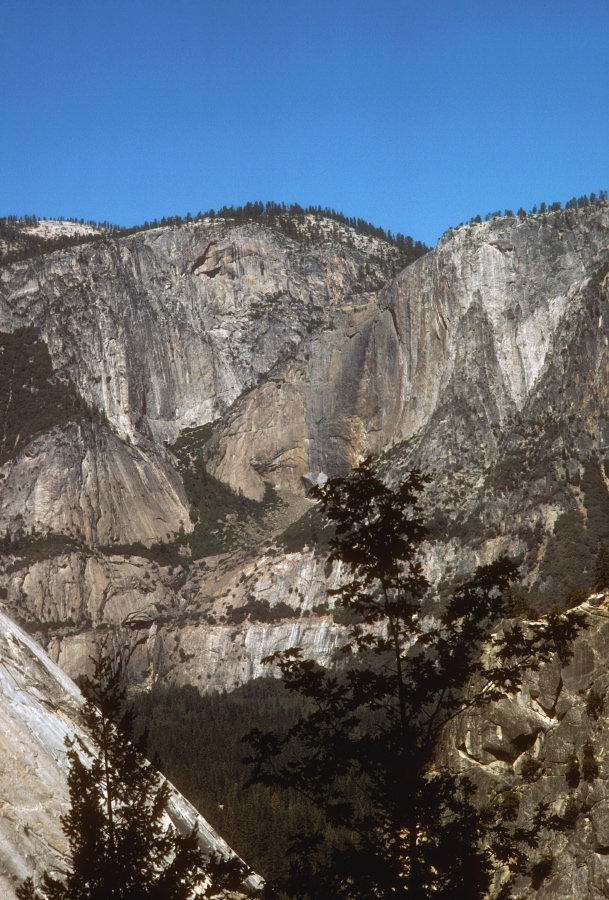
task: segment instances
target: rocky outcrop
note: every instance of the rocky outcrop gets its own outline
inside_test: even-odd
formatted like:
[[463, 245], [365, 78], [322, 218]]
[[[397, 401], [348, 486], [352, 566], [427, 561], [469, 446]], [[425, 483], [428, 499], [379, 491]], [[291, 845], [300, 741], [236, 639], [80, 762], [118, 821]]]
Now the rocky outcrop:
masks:
[[[531, 853], [531, 864], [545, 856], [551, 870], [536, 892], [532, 892], [529, 879], [523, 878], [515, 886], [515, 894], [546, 900], [553, 898], [595, 898], [609, 894], [609, 834], [607, 830], [609, 803], [609, 738], [605, 698], [609, 684], [606, 647], [609, 636], [609, 598], [598, 594], [580, 607], [588, 625], [575, 642], [573, 659], [566, 667], [557, 660], [543, 666], [538, 673], [531, 673], [517, 696], [461, 718], [448, 730], [443, 747], [443, 759], [458, 771], [467, 774], [479, 788], [481, 798], [492, 797], [503, 791], [515, 791], [520, 797], [519, 823], [525, 824], [539, 803], [549, 803], [549, 811], [564, 818], [569, 804], [570, 812], [564, 830], [544, 833], [538, 851]], [[585, 744], [589, 740], [592, 746], [598, 774], [583, 768]], [[573, 753], [578, 760], [573, 770]]]
[[231, 690], [255, 678], [278, 674], [271, 666], [262, 664], [263, 659], [278, 651], [296, 647], [306, 649], [307, 658], [314, 659], [322, 665], [331, 665], [334, 657], [348, 640], [346, 629], [335, 625], [330, 616], [320, 619], [288, 620], [269, 624], [250, 622], [235, 626], [212, 626], [204, 623], [161, 632], [151, 631], [147, 647], [152, 669], [163, 681], [180, 686], [190, 684], [201, 690]]
[[[201, 690], [232, 688], [271, 671], [261, 661], [277, 650], [297, 645], [322, 664], [327, 665], [346, 642], [346, 628], [334, 622], [327, 604], [327, 588], [341, 576], [338, 568], [327, 574], [324, 560], [310, 551], [284, 555], [274, 553], [247, 561], [226, 560], [224, 570], [220, 565], [198, 568], [185, 583], [182, 572], [155, 565], [142, 558], [107, 557], [78, 551], [44, 559], [9, 573], [5, 604], [45, 646], [51, 658], [72, 677], [90, 670], [102, 638], [108, 639], [117, 652], [128, 658], [128, 674], [133, 680], [148, 683], [160, 679], [179, 685], [193, 683]], [[269, 610], [265, 623], [238, 611], [253, 601], [268, 602]], [[293, 611], [293, 619], [272, 614], [280, 602]]]
[[[42, 651], [38, 645], [6, 616], [0, 612], [0, 877], [0, 890], [3, 898], [11, 900], [20, 881], [30, 875], [39, 878], [45, 869], [56, 875], [65, 870], [68, 847], [59, 817], [68, 809], [66, 738], [78, 737], [91, 747], [90, 741], [78, 721], [83, 698], [74, 684]], [[177, 828], [184, 833], [197, 824], [202, 848], [207, 852], [217, 852], [226, 857], [232, 853], [226, 844], [186, 800], [173, 787], [168, 813]], [[255, 887], [259, 880], [252, 876], [247, 886]]]
[[20, 614], [24, 621], [31, 623], [28, 628], [54, 621], [56, 627], [72, 627], [120, 625], [127, 617], [154, 606], [158, 615], [177, 606], [178, 600], [173, 586], [179, 577], [179, 573], [170, 576], [167, 569], [156, 566], [148, 560], [136, 557], [110, 557], [81, 550], [61, 553], [27, 563], [14, 563], [6, 579], [6, 606], [15, 615]]
[[0, 529], [3, 533], [24, 530], [51, 531], [79, 538], [89, 545], [124, 544], [140, 541], [147, 544], [171, 538], [181, 527], [190, 531], [189, 507], [182, 482], [168, 454], [142, 435], [132, 440], [121, 440], [111, 429], [97, 423], [82, 422], [53, 430], [31, 441], [20, 454], [0, 468]]
[[[246, 601], [240, 577], [254, 559], [210, 560], [205, 571], [196, 566], [172, 575], [147, 560], [110, 561], [91, 550], [101, 544], [151, 543], [191, 527], [187, 500], [172, 455], [158, 441], [172, 438], [182, 426], [217, 420], [204, 450], [210, 470], [237, 489], [260, 500], [268, 483], [302, 493], [319, 474], [341, 475], [370, 451], [379, 454], [389, 480], [415, 463], [436, 476], [424, 499], [433, 537], [424, 554], [431, 580], [441, 582], [507, 551], [523, 561], [524, 583], [545, 591], [540, 605], [555, 603], [564, 587], [549, 564], [554, 526], [568, 509], [581, 509], [583, 522], [599, 521], [580, 482], [593, 460], [601, 494], [609, 436], [606, 381], [609, 206], [601, 206], [463, 227], [446, 234], [435, 249], [380, 287], [394, 265], [389, 245], [353, 234], [305, 245], [259, 225], [231, 226], [222, 220], [154, 230], [5, 267], [0, 274], [0, 329], [35, 324], [47, 342], [58, 374], [69, 375], [81, 394], [109, 418], [61, 427], [35, 439], [2, 469], [0, 528], [61, 532], [83, 541], [82, 552], [26, 562], [1, 576], [13, 609], [28, 612], [32, 626], [53, 622], [70, 672], [82, 658], [75, 629], [121, 624], [132, 613], [175, 620], [188, 613], [199, 631], [216, 626], [195, 616], [226, 614], [226, 589], [234, 606]], [[308, 583], [292, 555], [260, 563], [276, 575], [284, 564], [291, 575], [266, 582], [263, 593], [272, 602], [294, 602], [289, 587], [305, 596], [305, 612], [324, 601], [325, 575]], [[140, 663], [141, 672], [184, 667], [165, 650]], [[229, 653], [234, 665], [222, 668], [229, 684], [241, 681], [250, 664]], [[201, 662], [200, 673], [205, 684], [211, 663]], [[215, 657], [201, 649], [201, 660]]]
[[[303, 493], [305, 473], [345, 474], [366, 453], [385, 453], [392, 477], [414, 463], [437, 474], [427, 504], [465, 523], [468, 517], [491, 509], [495, 533], [506, 518], [505, 504], [489, 482], [530, 439], [523, 429], [536, 427], [542, 410], [580, 416], [579, 436], [584, 437], [601, 407], [581, 398], [583, 381], [593, 388], [603, 367], [605, 318], [588, 318], [608, 252], [609, 207], [603, 205], [462, 227], [445, 235], [435, 249], [376, 290], [391, 271], [390, 248], [380, 242], [300, 244], [259, 225], [232, 227], [221, 221], [150, 230], [124, 239], [77, 248], [5, 268], [0, 275], [0, 329], [35, 324], [47, 342], [58, 374], [69, 375], [84, 399], [107, 414], [123, 441], [127, 434], [145, 456], [140, 472], [161, 463], [141, 434], [169, 440], [182, 426], [208, 422], [223, 414], [205, 451], [209, 467], [220, 479], [260, 500], [267, 483]], [[82, 479], [84, 489], [66, 491], [62, 502], [26, 514], [33, 525], [44, 519], [51, 530], [80, 529], [91, 542], [142, 540], [147, 542], [190, 524], [169, 463], [151, 475], [150, 491], [129, 477], [127, 491], [152, 510], [119, 520], [113, 510], [96, 527], [84, 510], [97, 508], [107, 493]], [[548, 531], [566, 505], [552, 506], [546, 515], [528, 515], [532, 504], [523, 497], [517, 500], [521, 529]], [[17, 485], [4, 494], [13, 522], [22, 504]], [[586, 443], [585, 452], [604, 453], [605, 433]], [[169, 480], [172, 496], [162, 497], [161, 481]], [[117, 447], [103, 447], [103, 455], [120, 453]], [[472, 554], [466, 551], [462, 563], [469, 566]]]
[[[333, 245], [306, 248], [268, 228], [252, 225], [231, 228], [221, 221], [154, 229], [126, 238], [68, 250], [4, 268], [0, 274], [0, 330], [11, 331], [26, 324], [37, 326], [49, 348], [56, 371], [69, 375], [82, 396], [95, 408], [102, 409], [121, 433], [149, 430], [157, 440], [174, 438], [182, 427], [213, 421], [247, 388], [296, 348], [307, 334], [329, 321], [332, 309], [364, 276], [376, 283], [389, 274], [392, 247], [369, 238], [359, 249]], [[380, 257], [383, 248], [389, 252], [387, 262]]]
[[[424, 500], [432, 538], [424, 552], [426, 572], [441, 592], [449, 580], [506, 551], [522, 562], [523, 584], [535, 588], [538, 605], [548, 607], [589, 576], [599, 540], [609, 540], [609, 315], [609, 205], [605, 203], [581, 209], [466, 226], [444, 234], [435, 250], [396, 275], [390, 245], [345, 234], [318, 242], [286, 237], [260, 225], [235, 226], [219, 220], [149, 231], [8, 266], [0, 271], [0, 331], [35, 324], [48, 346], [55, 368], [99, 414], [38, 436], [1, 468], [0, 532], [59, 532], [79, 542], [52, 553], [41, 546], [20, 555], [9, 548], [0, 573], [0, 595], [69, 673], [83, 672], [102, 635], [129, 655], [130, 676], [144, 685], [157, 678], [202, 689], [232, 687], [263, 672], [263, 657], [292, 643], [326, 664], [344, 641], [344, 631], [322, 607], [335, 577], [313, 551], [289, 552], [263, 535], [260, 546], [173, 568], [135, 555], [105, 555], [99, 545], [153, 543], [190, 527], [189, 506], [173, 455], [166, 446], [185, 426], [211, 424], [203, 453], [211, 473], [251, 497], [262, 499], [267, 484], [301, 494], [322, 475], [343, 475], [367, 453], [378, 453], [386, 478], [394, 482], [413, 464], [435, 474]], [[540, 896], [609, 896], [604, 861], [607, 846], [603, 759], [606, 735], [584, 710], [586, 691], [604, 691], [604, 602], [588, 610], [596, 625], [578, 643], [574, 665], [561, 673], [549, 666], [517, 698], [475, 721], [460, 723], [451, 751], [454, 764], [473, 772], [485, 789], [514, 784], [526, 800], [545, 796], [559, 813], [565, 801], [563, 755], [589, 735], [598, 744], [602, 778], [578, 788], [579, 825], [559, 838], [565, 861], [542, 887]], [[261, 600], [288, 604], [296, 615], [261, 621], [237, 610]], [[542, 766], [542, 778], [529, 787], [518, 786], [519, 768], [530, 756]]]

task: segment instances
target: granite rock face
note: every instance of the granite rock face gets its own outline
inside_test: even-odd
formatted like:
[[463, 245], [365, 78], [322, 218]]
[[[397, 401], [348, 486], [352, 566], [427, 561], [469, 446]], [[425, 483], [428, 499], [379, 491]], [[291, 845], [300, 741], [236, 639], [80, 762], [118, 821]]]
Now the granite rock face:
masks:
[[[534, 217], [501, 219], [448, 232], [435, 249], [392, 278], [396, 250], [383, 242], [350, 233], [318, 243], [299, 242], [260, 225], [233, 226], [220, 220], [160, 229], [51, 254], [0, 270], [0, 330], [35, 324], [46, 341], [58, 376], [68, 376], [82, 396], [108, 418], [61, 427], [39, 436], [1, 468], [0, 531], [63, 532], [83, 542], [79, 553], [8, 563], [0, 579], [13, 613], [56, 632], [56, 657], [82, 659], [67, 649], [91, 624], [118, 627], [129, 614], [153, 607], [159, 629], [221, 627], [226, 604], [245, 604], [242, 573], [257, 562], [255, 552], [172, 574], [144, 559], [100, 556], [97, 546], [164, 540], [191, 525], [189, 505], [173, 455], [164, 445], [185, 425], [211, 423], [204, 451], [209, 471], [237, 489], [260, 500], [267, 484], [303, 494], [311, 477], [341, 475], [366, 454], [376, 452], [390, 481], [414, 463], [436, 477], [425, 498], [433, 539], [424, 551], [427, 570], [434, 583], [461, 574], [505, 551], [523, 560], [524, 585], [536, 585], [551, 604], [556, 579], [547, 563], [555, 523], [575, 508], [590, 522], [588, 496], [580, 483], [586, 465], [596, 466], [601, 491], [609, 436], [606, 381], [609, 318], [603, 311], [608, 298], [609, 206], [602, 205]], [[299, 558], [279, 550], [280, 557], [258, 557], [269, 576], [265, 598], [301, 609], [295, 591], [304, 595], [307, 611], [324, 601], [325, 574], [316, 582], [303, 581]], [[250, 664], [237, 660], [219, 676], [207, 662], [193, 678], [204, 683], [239, 683]], [[142, 671], [166, 671], [165, 650], [141, 665]], [[218, 624], [201, 618], [212, 611]]]
[[[286, 550], [272, 528], [257, 548], [220, 554], [185, 566], [161, 565], [119, 545], [156, 542], [191, 529], [190, 506], [170, 444], [184, 427], [210, 425], [202, 450], [208, 471], [250, 497], [261, 500], [268, 486], [303, 496], [312, 480], [345, 474], [368, 453], [378, 454], [384, 474], [394, 483], [413, 464], [435, 475], [424, 501], [432, 532], [423, 559], [430, 580], [439, 585], [506, 551], [522, 561], [523, 585], [535, 589], [540, 607], [561, 600], [564, 587], [590, 577], [590, 554], [609, 536], [609, 204], [467, 226], [445, 233], [434, 250], [397, 273], [395, 247], [345, 230], [321, 242], [290, 238], [257, 224], [236, 226], [221, 220], [153, 230], [16, 263], [0, 269], [0, 332], [34, 324], [47, 344], [58, 378], [68, 379], [97, 416], [40, 434], [0, 469], [0, 534], [58, 533], [74, 542], [53, 552], [49, 544], [25, 553], [8, 544], [0, 573], [0, 597], [70, 675], [85, 671], [101, 636], [131, 651], [130, 677], [145, 684], [158, 678], [203, 689], [231, 688], [265, 671], [260, 660], [277, 649], [296, 644], [325, 665], [346, 637], [325, 604], [327, 590], [341, 575], [311, 549]], [[538, 760], [545, 774], [524, 792], [526, 803], [543, 794], [558, 810], [566, 800], [562, 757], [588, 734], [597, 745], [602, 778], [582, 786], [576, 797], [581, 813], [576, 831], [562, 836], [566, 863], [540, 889], [560, 897], [609, 896], [604, 863], [609, 827], [602, 760], [607, 742], [600, 723], [588, 719], [583, 698], [590, 687], [604, 692], [604, 602], [588, 611], [597, 624], [579, 641], [573, 666], [561, 673], [549, 667], [514, 700], [454, 734], [452, 758], [489, 788], [514, 783], [526, 754]], [[238, 610], [259, 599], [293, 611], [259, 623]], [[566, 576], [559, 564], [571, 552], [576, 553]]]
[[[19, 883], [30, 874], [37, 880], [45, 870], [57, 875], [64, 870], [69, 848], [58, 817], [68, 810], [66, 739], [78, 736], [90, 748], [90, 742], [79, 721], [82, 697], [76, 686], [44, 653], [36, 643], [0, 611], [0, 750], [0, 890], [3, 898], [11, 900]], [[172, 787], [168, 811], [170, 819], [182, 833], [198, 825], [201, 847], [207, 852], [217, 852], [226, 857], [233, 854], [226, 844], [186, 800]], [[254, 888], [259, 880], [252, 875], [245, 887]]]
[[[202, 691], [236, 687], [253, 678], [271, 673], [261, 660], [278, 650], [291, 646], [305, 647], [310, 657], [327, 666], [347, 640], [347, 628], [335, 623], [328, 608], [326, 589], [340, 579], [339, 567], [327, 576], [324, 560], [310, 551], [285, 555], [272, 554], [236, 564], [229, 557], [223, 566], [205, 567], [180, 587], [182, 572], [151, 564], [149, 560], [70, 551], [12, 571], [7, 580], [6, 608], [21, 618], [44, 645], [51, 658], [72, 677], [91, 670], [91, 657], [96, 655], [101, 638], [110, 632], [110, 643], [117, 651], [129, 647], [129, 677], [147, 683], [160, 679], [177, 685], [194, 684]], [[292, 619], [276, 617], [265, 623], [230, 614], [254, 599], [267, 601], [271, 609], [282, 602], [294, 610]]]
[[[218, 419], [205, 450], [210, 471], [251, 496], [262, 498], [266, 481], [302, 493], [304, 474], [343, 474], [367, 452], [384, 452], [390, 478], [414, 462], [437, 477], [427, 496], [430, 510], [439, 509], [456, 523], [456, 534], [443, 534], [443, 546], [428, 552], [434, 575], [443, 559], [462, 572], [501, 549], [543, 557], [542, 540], [532, 541], [531, 533], [548, 534], [564, 509], [581, 501], [570, 474], [587, 454], [603, 455], [606, 446], [604, 372], [608, 207], [604, 205], [534, 217], [504, 219], [447, 232], [434, 250], [390, 280], [392, 247], [360, 237], [305, 246], [258, 225], [234, 227], [220, 221], [148, 231], [128, 238], [57, 253], [1, 270], [0, 328], [36, 324], [48, 344], [57, 372], [68, 375], [86, 400], [107, 414], [110, 427], [94, 425], [41, 437], [8, 466], [2, 485], [2, 528], [24, 526], [82, 535], [88, 544], [155, 540], [190, 526], [186, 501], [169, 455], [150, 439], [172, 438], [181, 426]], [[544, 477], [554, 479], [551, 491], [529, 475], [531, 446], [562, 418], [557, 441], [548, 433]], [[503, 473], [520, 465], [523, 477], [505, 491]], [[570, 459], [553, 460], [551, 442]], [[468, 539], [473, 517], [477, 522], [476, 542]], [[561, 478], [567, 483], [563, 497], [556, 495]], [[530, 576], [533, 581], [537, 562], [531, 557]]]
[[19, 529], [55, 532], [81, 538], [87, 545], [128, 544], [138, 541], [146, 544], [170, 538], [181, 527], [190, 531], [189, 507], [182, 482], [167, 452], [142, 435], [123, 441], [110, 429], [97, 423], [77, 423], [63, 428], [56, 428], [30, 442], [17, 458], [8, 462], [1, 468], [0, 495], [0, 531], [13, 533]]
[[[515, 887], [515, 896], [534, 896], [540, 900], [555, 898], [594, 898], [607, 896], [609, 889], [609, 815], [609, 740], [605, 697], [609, 683], [606, 648], [609, 637], [609, 597], [598, 594], [579, 607], [589, 625], [575, 641], [573, 658], [566, 667], [557, 660], [543, 666], [538, 673], [531, 673], [516, 696], [460, 719], [448, 730], [442, 750], [443, 758], [456, 770], [468, 775], [479, 788], [481, 797], [492, 797], [503, 791], [517, 791], [520, 801], [519, 824], [527, 824], [538, 803], [549, 803], [549, 811], [564, 817], [568, 801], [578, 812], [565, 830], [543, 834], [538, 850], [531, 853], [531, 862], [547, 856], [552, 860], [550, 872], [535, 892], [531, 891], [530, 880], [523, 877]], [[588, 740], [592, 745], [599, 774], [586, 779], [584, 766], [584, 745]], [[577, 759], [576, 776], [568, 776], [569, 760], [574, 753]], [[596, 694], [597, 704], [589, 702]]]
[[235, 405], [207, 448], [213, 471], [251, 494], [260, 493], [259, 477], [296, 490], [304, 473], [324, 471], [331, 476], [344, 474], [362, 455], [384, 451], [397, 443], [413, 441], [409, 456], [454, 482], [454, 473], [469, 486], [498, 458], [498, 432], [505, 430], [509, 419], [524, 410], [555, 354], [566, 320], [575, 326], [585, 287], [608, 258], [609, 210], [606, 206], [594, 210], [556, 213], [545, 218], [507, 219], [461, 228], [444, 236], [434, 250], [401, 272], [367, 304], [355, 304], [352, 297], [334, 312], [331, 330], [312, 335], [291, 359], [275, 371], [274, 384], [264, 384]]
[[123, 239], [57, 253], [5, 268], [0, 276], [0, 330], [10, 331], [25, 324], [36, 325], [49, 348], [56, 370], [70, 376], [82, 396], [93, 406], [102, 410], [122, 434], [148, 430], [157, 439], [174, 438], [182, 427], [215, 420], [241, 392], [299, 346], [305, 335], [328, 320], [331, 310], [361, 279], [386, 277], [390, 266], [377, 255], [390, 246], [362, 238], [362, 249], [325, 245], [308, 249], [272, 230], [257, 225], [230, 227], [218, 221], [173, 228], [158, 228]]

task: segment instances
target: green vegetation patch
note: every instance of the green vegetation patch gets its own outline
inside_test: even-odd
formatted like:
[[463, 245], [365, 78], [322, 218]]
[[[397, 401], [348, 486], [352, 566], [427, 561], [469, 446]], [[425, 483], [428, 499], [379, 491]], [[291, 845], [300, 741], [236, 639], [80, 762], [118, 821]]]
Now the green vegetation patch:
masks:
[[253, 868], [264, 876], [282, 879], [287, 875], [286, 857], [290, 836], [321, 824], [321, 816], [304, 796], [291, 791], [257, 785], [244, 789], [250, 771], [242, 762], [249, 749], [241, 740], [253, 728], [279, 730], [290, 727], [305, 710], [303, 699], [284, 689], [282, 681], [262, 677], [228, 694], [210, 693], [202, 696], [193, 686], [175, 687], [155, 682], [150, 691], [135, 695], [136, 731], [149, 730], [148, 747], [151, 756], [158, 755], [160, 769], [200, 811], [210, 823]]
[[44, 535], [32, 529], [31, 533], [26, 533], [22, 528], [12, 535], [8, 531], [0, 541], [0, 556], [10, 556], [15, 558], [5, 569], [6, 575], [24, 568], [28, 568], [34, 563], [66, 553], [82, 551], [84, 547], [83, 542], [72, 536], [58, 533], [50, 532]]
[[202, 449], [212, 436], [214, 431], [214, 423], [207, 423], [203, 425], [191, 427], [183, 429], [172, 446], [172, 451], [184, 465], [193, 459], [198, 450]]
[[48, 347], [39, 337], [36, 327], [22, 327], [11, 333], [0, 332], [0, 465], [12, 458], [36, 436], [53, 428], [82, 418], [93, 419], [96, 415], [78, 395], [72, 384], [60, 381], [54, 373]]
[[253, 523], [261, 526], [269, 510], [281, 502], [272, 486], [266, 485], [264, 500], [260, 501], [253, 500], [234, 490], [207, 471], [203, 449], [213, 431], [213, 424], [184, 430], [171, 448], [178, 460], [178, 465], [191, 508], [191, 519], [195, 528], [185, 539], [195, 559], [230, 551], [236, 548], [248, 545], [247, 525]]
[[119, 555], [127, 557], [140, 557], [156, 563], [163, 567], [170, 566], [174, 567], [188, 565], [187, 555], [182, 551], [187, 539], [182, 528], [176, 540], [168, 543], [160, 540], [148, 547], [139, 541], [128, 544], [116, 544], [99, 546], [98, 550], [107, 555]]
[[288, 553], [293, 553], [301, 551], [306, 547], [314, 548], [320, 552], [328, 552], [329, 544], [335, 534], [335, 527], [329, 523], [318, 507], [311, 507], [297, 520], [289, 525], [276, 539], [276, 543]]
[[255, 621], [265, 623], [271, 623], [288, 618], [297, 618], [300, 614], [299, 610], [295, 609], [284, 601], [280, 601], [272, 606], [267, 599], [250, 597], [244, 605], [227, 611], [227, 621], [232, 624], [239, 624], [247, 618], [251, 621]]
[[[585, 514], [578, 508], [569, 509], [557, 519], [541, 566], [537, 583], [531, 593], [531, 600], [537, 608], [544, 609], [556, 604], [571, 605], [575, 602], [579, 602], [592, 591], [594, 586], [595, 564], [602, 545], [609, 543], [609, 495], [598, 461], [587, 461], [580, 484], [583, 494]], [[539, 584], [549, 583], [549, 590], [539, 592]]]

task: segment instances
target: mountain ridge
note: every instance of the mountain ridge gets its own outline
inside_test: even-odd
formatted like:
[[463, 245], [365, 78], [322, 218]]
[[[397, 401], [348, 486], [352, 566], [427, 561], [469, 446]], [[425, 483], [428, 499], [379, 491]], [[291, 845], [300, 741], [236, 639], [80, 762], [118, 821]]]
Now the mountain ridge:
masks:
[[[114, 593], [108, 561], [100, 567], [91, 554], [94, 546], [164, 542], [191, 531], [193, 514], [170, 443], [183, 428], [209, 423], [193, 453], [200, 455], [208, 472], [260, 502], [269, 484], [292, 495], [305, 494], [305, 473], [345, 474], [361, 457], [375, 451], [390, 480], [413, 464], [435, 472], [436, 480], [427, 493], [426, 509], [434, 524], [426, 557], [434, 583], [450, 580], [503, 549], [524, 560], [526, 585], [533, 585], [556, 521], [583, 497], [576, 484], [555, 482], [551, 502], [529, 503], [527, 474], [508, 490], [512, 476], [534, 450], [544, 478], [546, 438], [525, 439], [543, 420], [550, 436], [571, 388], [551, 387], [549, 399], [539, 385], [556, 379], [556, 365], [589, 318], [581, 311], [605, 297], [609, 209], [605, 202], [585, 208], [463, 226], [443, 236], [436, 249], [393, 276], [392, 248], [373, 237], [353, 235], [353, 244], [306, 245], [258, 225], [229, 226], [218, 221], [160, 228], [94, 246], [64, 251], [3, 269], [0, 284], [0, 330], [36, 326], [46, 342], [58, 378], [67, 378], [91, 408], [100, 408], [105, 418], [97, 424], [63, 427], [37, 439], [2, 469], [3, 529], [63, 533], [82, 542], [89, 572], [107, 571], [95, 588], [87, 587], [77, 553], [68, 556], [76, 598], [69, 606], [77, 629], [87, 618], [102, 623], [87, 597]], [[202, 614], [225, 617], [227, 600], [183, 557], [186, 568], [176, 581], [163, 563], [149, 576], [162, 582], [163, 609], [179, 613], [196, 597]], [[33, 580], [5, 570], [4, 583], [13, 610], [37, 618], [44, 605]], [[577, 454], [559, 470], [579, 478], [594, 447], [579, 421]], [[236, 553], [234, 573], [219, 578], [238, 605], [246, 602], [241, 557]], [[602, 355], [603, 333], [594, 348], [573, 358], [567, 382], [578, 391], [579, 369]], [[282, 583], [294, 593], [286, 598], [272, 591], [268, 599], [275, 604], [299, 591], [296, 576]], [[130, 592], [135, 609], [148, 607], [147, 591]], [[100, 460], [84, 463], [79, 449], [89, 442]], [[269, 572], [280, 562], [263, 553]], [[511, 507], [513, 528], [500, 524]], [[542, 408], [555, 410], [553, 424]], [[62, 584], [59, 568], [50, 582]]]
[[[115, 652], [128, 651], [132, 687], [142, 691], [157, 680], [207, 691], [230, 690], [266, 672], [261, 659], [292, 643], [323, 664], [332, 664], [347, 632], [325, 593], [341, 579], [340, 568], [327, 566], [323, 525], [305, 495], [311, 479], [345, 475], [355, 463], [373, 452], [385, 477], [394, 484], [413, 464], [435, 475], [422, 501], [431, 532], [422, 559], [432, 584], [430, 603], [477, 566], [505, 551], [521, 563], [520, 602], [542, 608], [582, 600], [600, 542], [609, 539], [609, 314], [609, 203], [471, 224], [444, 234], [436, 248], [396, 273], [397, 248], [341, 225], [341, 240], [306, 241], [262, 225], [212, 220], [158, 228], [50, 253], [0, 268], [0, 329], [6, 349], [23, 328], [37, 335], [19, 384], [5, 378], [0, 387], [0, 427], [8, 437], [0, 471], [0, 600], [73, 677], [87, 670], [102, 637]], [[66, 415], [29, 431], [20, 427], [19, 415], [32, 397], [42, 399], [41, 378], [73, 399]], [[25, 399], [18, 407], [9, 400], [17, 386]], [[600, 691], [607, 680], [601, 672], [591, 686]], [[474, 752], [466, 765], [481, 764]]]

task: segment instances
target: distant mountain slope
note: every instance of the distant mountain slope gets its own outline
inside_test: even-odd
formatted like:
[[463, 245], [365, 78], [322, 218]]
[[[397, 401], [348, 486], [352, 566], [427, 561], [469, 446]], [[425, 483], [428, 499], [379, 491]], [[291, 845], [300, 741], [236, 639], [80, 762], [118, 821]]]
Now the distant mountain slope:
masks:
[[[151, 229], [7, 266], [0, 273], [0, 330], [11, 335], [30, 327], [46, 342], [56, 383], [70, 385], [94, 418], [59, 423], [13, 451], [0, 472], [0, 524], [6, 557], [0, 585], [11, 611], [43, 638], [72, 673], [85, 663], [93, 625], [110, 624], [138, 648], [133, 665], [138, 678], [157, 676], [205, 686], [233, 685], [251, 677], [277, 629], [297, 630], [318, 655], [330, 654], [339, 637], [332, 622], [318, 616], [325, 599], [324, 561], [311, 548], [323, 531], [311, 518], [272, 548], [280, 519], [306, 501], [304, 475], [343, 475], [367, 453], [376, 453], [391, 480], [414, 463], [435, 475], [425, 501], [432, 530], [425, 563], [438, 588], [503, 550], [522, 560], [523, 584], [540, 607], [562, 602], [569, 588], [587, 588], [600, 540], [609, 540], [607, 474], [607, 279], [609, 256], [609, 204], [603, 203], [534, 216], [505, 217], [448, 231], [433, 250], [396, 273], [401, 251], [393, 243], [323, 216], [298, 213], [291, 237], [270, 224], [217, 217]], [[231, 630], [232, 611], [264, 598], [279, 611], [287, 603], [300, 623], [259, 623], [249, 614]], [[258, 502], [257, 513], [223, 493], [211, 476]], [[281, 494], [264, 506], [271, 485]], [[232, 634], [234, 647], [217, 656]], [[205, 503], [222, 507], [207, 515]]]
[[88, 242], [101, 237], [103, 229], [91, 223], [71, 221], [38, 219], [32, 215], [21, 219], [10, 217], [0, 218], [0, 265], [5, 265], [71, 246]]
[[[605, 201], [580, 208], [471, 224], [446, 232], [435, 249], [400, 269], [400, 248], [376, 235], [360, 233], [347, 223], [302, 214], [283, 226], [218, 217], [106, 239], [5, 266], [0, 272], [0, 330], [4, 349], [29, 334], [32, 365], [45, 370], [19, 380], [21, 403], [12, 403], [11, 375], [0, 384], [0, 420], [4, 433], [0, 485], [0, 600], [72, 675], [85, 670], [102, 633], [131, 650], [130, 677], [144, 687], [154, 679], [205, 690], [230, 689], [264, 672], [263, 656], [295, 644], [325, 665], [344, 643], [344, 625], [325, 594], [341, 575], [326, 565], [323, 524], [305, 497], [307, 480], [344, 474], [367, 453], [375, 453], [389, 481], [415, 464], [435, 475], [423, 501], [431, 532], [423, 564], [439, 595], [467, 571], [505, 551], [521, 561], [523, 601], [543, 608], [577, 601], [588, 591], [599, 546], [609, 538], [609, 204]], [[608, 687], [602, 658], [604, 603], [598, 602], [595, 636], [582, 640], [572, 668], [545, 683], [479, 733], [468, 723], [455, 739], [458, 758], [482, 776], [510, 780], [529, 754], [547, 768], [548, 779], [526, 796], [547, 795], [558, 811], [565, 796], [554, 788], [564, 776], [551, 742], [560, 729], [560, 753], [589, 732], [605, 754], [606, 736], [574, 694]], [[604, 772], [601, 783], [578, 794], [583, 832], [561, 838], [569, 868], [542, 887], [562, 900], [592, 886], [607, 893]], [[34, 428], [29, 405], [37, 396], [50, 417]], [[58, 416], [55, 401], [64, 389], [69, 400]]]

